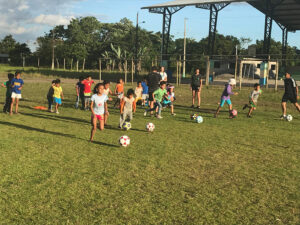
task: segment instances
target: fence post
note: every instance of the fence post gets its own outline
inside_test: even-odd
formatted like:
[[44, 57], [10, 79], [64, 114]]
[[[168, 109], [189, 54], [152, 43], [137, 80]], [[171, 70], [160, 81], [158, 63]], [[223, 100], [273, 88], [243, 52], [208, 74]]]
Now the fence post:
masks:
[[101, 82], [102, 78], [102, 63], [100, 57], [99, 59], [99, 82]]
[[38, 71], [40, 71], [40, 58], [38, 56]]
[[22, 60], [24, 61], [22, 63], [23, 69], [24, 72], [25, 64], [25, 57], [23, 56]]
[[76, 70], [78, 73], [79, 69], [79, 60], [77, 60], [76, 65]]
[[64, 71], [66, 68], [66, 64], [65, 59], [64, 57], [63, 63]]
[[206, 58], [206, 86], [209, 86], [209, 82], [210, 68], [210, 59], [208, 55]]
[[279, 90], [278, 89], [278, 83], [279, 69], [279, 63], [277, 59], [276, 65], [276, 69], [275, 84], [275, 91]]
[[238, 56], [236, 53], [235, 62], [235, 75], [234, 73], [235, 77], [235, 80], [237, 80], [237, 76], [238, 64]]
[[71, 72], [73, 68], [73, 57], [71, 60], [70, 67]]
[[127, 59], [125, 59], [125, 85], [127, 82]]
[[242, 75], [243, 65], [243, 61], [241, 60], [240, 64], [239, 79], [239, 88], [241, 91], [242, 87]]
[[179, 86], [179, 63], [177, 59], [177, 69], [176, 67], [177, 72], [176, 81], [176, 85]]
[[131, 64], [131, 83], [133, 86], [134, 69], [134, 61], [132, 57]]

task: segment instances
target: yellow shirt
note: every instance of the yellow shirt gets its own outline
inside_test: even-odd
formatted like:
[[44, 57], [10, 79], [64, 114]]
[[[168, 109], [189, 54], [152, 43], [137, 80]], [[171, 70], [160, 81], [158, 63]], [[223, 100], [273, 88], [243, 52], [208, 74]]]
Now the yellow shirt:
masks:
[[57, 98], [61, 98], [62, 88], [63, 87], [57, 87], [55, 86], [53, 87], [54, 91], [53, 97]]

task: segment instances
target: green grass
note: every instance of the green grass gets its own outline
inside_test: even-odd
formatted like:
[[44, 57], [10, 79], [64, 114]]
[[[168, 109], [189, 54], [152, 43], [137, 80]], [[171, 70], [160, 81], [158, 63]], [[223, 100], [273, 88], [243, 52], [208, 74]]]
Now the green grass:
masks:
[[[123, 131], [117, 129], [119, 117], [118, 111], [110, 108], [109, 128], [102, 132], [97, 131], [94, 144], [88, 143], [90, 132], [90, 113], [73, 109], [74, 99], [74, 83], [61, 83], [66, 97], [60, 116], [32, 109], [33, 106], [46, 105], [46, 96], [49, 84], [44, 82], [38, 83], [26, 82], [25, 75], [24, 98], [20, 105], [21, 114], [12, 116], [0, 114], [0, 224], [198, 224], [300, 224], [300, 218], [300, 118], [299, 113], [289, 105], [288, 111], [295, 117], [292, 122], [280, 121], [280, 101], [282, 92], [264, 91], [259, 101], [259, 106], [252, 119], [247, 119], [245, 112], [240, 109], [247, 99], [250, 89], [243, 89], [239, 96], [234, 96], [232, 100], [239, 113], [238, 118], [229, 120], [227, 112], [223, 111], [218, 119], [212, 118], [212, 112], [216, 109], [222, 89], [216, 87], [203, 90], [202, 107], [200, 114], [204, 117], [204, 124], [197, 124], [188, 117], [197, 110], [189, 109], [190, 103], [190, 91], [186, 85], [175, 89], [177, 98], [175, 107], [176, 117], [170, 116], [169, 109], [163, 110], [163, 120], [142, 116], [143, 110], [139, 108], [132, 122], [133, 130]], [[118, 138], [125, 134], [131, 138], [131, 145], [127, 148], [119, 147]], [[151, 121], [157, 126], [152, 134], [145, 131], [145, 124]], [[0, 103], [2, 108], [6, 89], [0, 88]], [[5, 80], [2, 74], [0, 81]]]

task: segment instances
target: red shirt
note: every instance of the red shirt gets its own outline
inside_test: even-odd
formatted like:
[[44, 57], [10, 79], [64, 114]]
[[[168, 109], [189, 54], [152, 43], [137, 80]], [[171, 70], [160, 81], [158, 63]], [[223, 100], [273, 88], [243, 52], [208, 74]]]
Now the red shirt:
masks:
[[90, 80], [83, 80], [82, 83], [84, 86], [84, 93], [89, 93], [93, 92], [91, 91], [91, 87], [94, 82], [93, 80], [89, 81]]

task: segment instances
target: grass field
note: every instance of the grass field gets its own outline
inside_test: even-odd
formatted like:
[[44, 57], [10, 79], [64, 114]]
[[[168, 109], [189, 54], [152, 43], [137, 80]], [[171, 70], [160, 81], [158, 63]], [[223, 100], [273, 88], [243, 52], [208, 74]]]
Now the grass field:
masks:
[[[264, 91], [259, 101], [259, 106], [252, 119], [246, 118], [246, 112], [241, 110], [242, 106], [246, 102], [250, 89], [243, 89], [238, 96], [232, 98], [234, 106], [240, 112], [235, 120], [228, 119], [228, 114], [224, 110], [216, 120], [212, 115], [217, 105], [223, 87], [204, 88], [201, 108], [199, 113], [204, 117], [204, 124], [198, 124], [190, 120], [190, 114], [198, 111], [190, 109], [190, 92], [187, 85], [175, 89], [177, 100], [175, 106], [176, 117], [171, 117], [169, 109], [163, 110], [163, 120], [142, 116], [143, 110], [139, 107], [132, 122], [133, 128], [129, 131], [122, 131], [118, 129], [119, 112], [110, 106], [109, 128], [102, 132], [97, 131], [94, 143], [89, 143], [90, 127], [90, 113], [74, 109], [74, 82], [62, 82], [66, 100], [58, 115], [32, 109], [33, 106], [46, 105], [46, 96], [49, 86], [48, 82], [26, 81], [23, 90], [23, 100], [20, 107], [20, 115], [0, 115], [0, 224], [188, 224], [300, 224], [300, 114], [289, 105], [288, 111], [295, 117], [292, 122], [280, 121], [280, 101], [282, 92]], [[125, 134], [131, 138], [131, 145], [127, 148], [119, 147], [118, 138]], [[145, 131], [145, 124], [151, 121], [157, 126], [152, 134]], [[0, 88], [0, 106], [4, 104], [5, 88]], [[0, 81], [4, 81], [4, 74], [1, 74]]]

